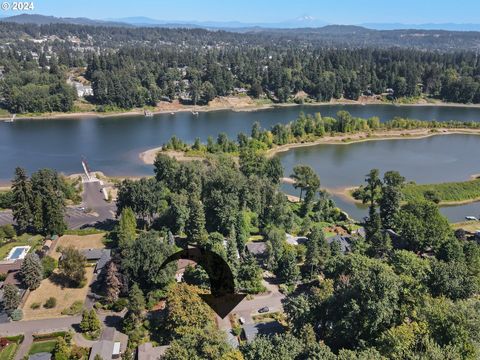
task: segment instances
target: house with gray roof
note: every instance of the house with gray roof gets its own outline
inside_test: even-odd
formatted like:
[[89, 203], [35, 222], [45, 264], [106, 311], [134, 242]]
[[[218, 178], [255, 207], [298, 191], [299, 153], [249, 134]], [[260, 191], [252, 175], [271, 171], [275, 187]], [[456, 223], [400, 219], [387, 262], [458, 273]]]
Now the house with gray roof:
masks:
[[96, 263], [95, 269], [95, 273], [98, 274], [101, 272], [111, 259], [111, 250], [109, 249], [86, 249], [81, 252], [85, 257], [88, 262]]
[[335, 242], [339, 244], [340, 246], [341, 252], [345, 254], [351, 251], [351, 238], [348, 236], [335, 235], [330, 237], [326, 238], [327, 243], [330, 245]]
[[169, 345], [159, 346], [154, 347], [149, 341], [148, 343], [140, 344], [137, 350], [137, 359], [140, 360], [156, 360], [160, 359], [164, 356], [166, 352], [169, 347]]
[[284, 331], [284, 327], [277, 321], [273, 321], [269, 322], [266, 322], [250, 324], [245, 324], [243, 327], [243, 333], [245, 340], [249, 343], [255, 339], [257, 335], [265, 335], [269, 336], [285, 332]]

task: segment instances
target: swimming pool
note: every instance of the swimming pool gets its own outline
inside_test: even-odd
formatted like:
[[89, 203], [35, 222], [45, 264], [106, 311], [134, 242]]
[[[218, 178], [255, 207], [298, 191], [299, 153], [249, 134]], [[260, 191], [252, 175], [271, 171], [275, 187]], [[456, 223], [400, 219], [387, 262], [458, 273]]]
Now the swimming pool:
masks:
[[25, 258], [31, 247], [29, 246], [18, 246], [11, 249], [8, 256], [7, 256], [6, 260], [16, 260]]

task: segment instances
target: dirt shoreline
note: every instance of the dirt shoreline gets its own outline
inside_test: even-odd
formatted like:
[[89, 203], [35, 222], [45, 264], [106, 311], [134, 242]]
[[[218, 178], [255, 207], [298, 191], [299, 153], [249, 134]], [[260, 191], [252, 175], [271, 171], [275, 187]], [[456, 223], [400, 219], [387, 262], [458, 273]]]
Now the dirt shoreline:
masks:
[[[468, 104], [437, 102], [429, 103], [421, 100], [416, 103], [400, 103], [386, 102], [379, 100], [334, 100], [327, 102], [315, 102], [300, 104], [295, 103], [269, 104], [259, 104], [254, 102], [251, 98], [247, 97], [245, 99], [236, 97], [224, 97], [218, 98], [208, 105], [201, 106], [183, 105], [176, 103], [165, 103], [158, 106], [151, 112], [153, 115], [182, 113], [183, 112], [207, 112], [222, 111], [251, 112], [270, 109], [287, 107], [341, 105], [347, 106], [352, 105], [378, 105], [428, 107], [434, 106], [449, 107], [480, 108], [480, 104]], [[69, 118], [73, 119], [96, 118], [122, 117], [144, 115], [144, 109], [139, 108], [126, 111], [103, 113], [94, 111], [61, 113], [50, 113], [35, 115], [24, 115], [18, 114], [15, 120], [31, 120], [62, 119]], [[0, 116], [0, 121], [10, 120], [12, 116]]]

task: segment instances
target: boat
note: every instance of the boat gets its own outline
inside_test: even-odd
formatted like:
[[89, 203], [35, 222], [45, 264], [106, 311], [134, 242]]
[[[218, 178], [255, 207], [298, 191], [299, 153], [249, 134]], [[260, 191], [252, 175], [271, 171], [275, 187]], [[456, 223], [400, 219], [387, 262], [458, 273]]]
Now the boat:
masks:
[[175, 115], [175, 112], [171, 112], [170, 115]]
[[474, 221], [478, 221], [478, 219], [474, 216], [466, 216], [465, 219], [467, 220]]
[[144, 116], [147, 117], [153, 117], [153, 113], [152, 112], [148, 110], [144, 110]]
[[195, 116], [199, 114], [197, 111], [192, 111], [192, 113], [191, 111], [192, 115], [196, 115]]

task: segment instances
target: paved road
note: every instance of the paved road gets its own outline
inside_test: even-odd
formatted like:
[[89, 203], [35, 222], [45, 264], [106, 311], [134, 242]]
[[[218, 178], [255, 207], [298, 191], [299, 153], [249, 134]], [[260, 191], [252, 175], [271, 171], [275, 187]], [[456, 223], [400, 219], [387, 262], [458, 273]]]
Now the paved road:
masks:
[[258, 314], [258, 309], [264, 307], [268, 307], [270, 312], [277, 312], [283, 310], [282, 301], [286, 296], [279, 292], [278, 286], [269, 282], [265, 280], [263, 282], [267, 289], [268, 293], [264, 295], [257, 295], [251, 300], [245, 299], [232, 311], [240, 317], [244, 318], [247, 324], [249, 323], [253, 323], [252, 315]]
[[[66, 213], [66, 221], [70, 229], [77, 229], [86, 226], [104, 222], [107, 220], [115, 218], [115, 213], [116, 209], [115, 204], [106, 202], [104, 199], [100, 182], [92, 182], [90, 183], [84, 183], [84, 191], [82, 195], [82, 205], [76, 206], [68, 207]], [[13, 219], [12, 212], [8, 210], [0, 212], [0, 225], [10, 224], [14, 223]], [[91, 210], [91, 213], [86, 213], [84, 209]]]

